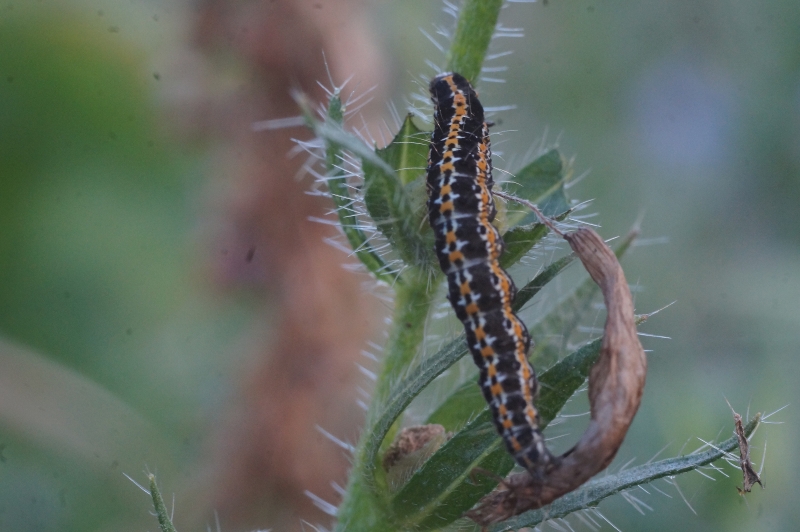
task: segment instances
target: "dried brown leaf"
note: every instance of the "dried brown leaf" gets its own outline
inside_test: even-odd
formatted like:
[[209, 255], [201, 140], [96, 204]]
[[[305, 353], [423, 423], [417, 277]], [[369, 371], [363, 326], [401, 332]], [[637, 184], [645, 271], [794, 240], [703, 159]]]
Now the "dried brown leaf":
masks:
[[430, 443], [435, 442], [440, 445], [446, 438], [446, 430], [442, 425], [436, 424], [423, 425], [408, 427], [403, 429], [388, 449], [383, 459], [383, 466], [384, 470], [388, 470], [404, 458], [422, 449]]
[[744, 431], [741, 415], [733, 411], [735, 426], [734, 433], [739, 443], [740, 461], [740, 465], [743, 475], [743, 488], [737, 488], [740, 494], [749, 493], [757, 482], [763, 488], [764, 486], [759, 475], [754, 469], [750, 460], [750, 451], [748, 441]]
[[616, 454], [639, 407], [646, 377], [646, 357], [637, 335], [632, 297], [622, 269], [614, 253], [596, 232], [586, 227], [564, 236], [592, 278], [601, 288], [607, 310], [607, 316], [601, 353], [589, 376], [590, 423], [579, 442], [571, 449], [556, 459], [546, 472], [536, 476], [526, 473], [514, 475], [505, 480], [501, 488], [485, 497], [467, 516], [482, 526], [498, 522], [528, 510], [542, 507], [578, 487], [609, 465]]

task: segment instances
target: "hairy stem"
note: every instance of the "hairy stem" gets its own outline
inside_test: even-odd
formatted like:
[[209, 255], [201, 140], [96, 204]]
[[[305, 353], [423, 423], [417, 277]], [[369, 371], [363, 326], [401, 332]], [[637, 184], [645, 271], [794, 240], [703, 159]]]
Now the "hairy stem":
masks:
[[459, 18], [456, 30], [447, 58], [447, 70], [458, 73], [475, 83], [481, 71], [485, 56], [497, 23], [499, 12], [503, 4], [503, 0], [466, 0], [460, 8]]
[[171, 520], [165, 504], [161, 495], [157, 487], [155, 475], [149, 473], [148, 478], [150, 491], [159, 523], [160, 528], [162, 532], [176, 532]]
[[[385, 441], [390, 441], [399, 424], [400, 415], [391, 423], [377, 423], [377, 419], [384, 411], [387, 402], [391, 400], [392, 384], [405, 376], [424, 336], [424, 324], [438, 283], [412, 264], [407, 264], [409, 268], [396, 285], [395, 314], [383, 364], [376, 381], [374, 398], [369, 408], [366, 423], [367, 431], [363, 434], [357, 447], [344, 501], [339, 509], [336, 530], [390, 531], [397, 529], [389, 509], [385, 476], [378, 462], [379, 452]], [[504, 0], [466, 0], [461, 10], [455, 36], [447, 58], [448, 69], [459, 72], [469, 79], [476, 79], [480, 72]]]
[[358, 523], [358, 530], [386, 531], [394, 529], [386, 523], [392, 522], [388, 510], [386, 481], [384, 473], [379, 464], [379, 452], [384, 441], [390, 442], [399, 425], [400, 417], [391, 424], [377, 425], [375, 419], [383, 409], [388, 398], [392, 383], [407, 371], [416, 354], [424, 336], [424, 326], [433, 295], [430, 282], [426, 275], [414, 268], [404, 276], [405, 281], [396, 287], [395, 304], [395, 313], [382, 369], [377, 377], [374, 398], [368, 413], [366, 426], [375, 429], [364, 433], [356, 450], [354, 465], [350, 475], [346, 496], [339, 510], [339, 517], [336, 530], [344, 530], [354, 523]]

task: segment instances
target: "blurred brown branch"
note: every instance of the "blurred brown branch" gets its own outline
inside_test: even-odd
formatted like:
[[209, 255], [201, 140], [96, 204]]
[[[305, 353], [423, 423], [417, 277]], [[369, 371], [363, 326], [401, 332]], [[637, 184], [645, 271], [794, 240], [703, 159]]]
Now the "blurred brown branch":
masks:
[[[324, 217], [332, 203], [308, 194], [310, 179], [298, 179], [303, 157], [288, 158], [294, 138], [310, 138], [303, 128], [253, 133], [250, 126], [254, 121], [299, 115], [289, 90], [300, 89], [319, 102], [325, 95], [316, 82], [330, 84], [323, 54], [335, 83], [352, 77], [350, 88], [357, 91], [376, 85], [383, 75], [382, 62], [375, 47], [363, 1], [333, 0], [329, 1], [275, 0], [266, 3], [205, 1], [196, 17], [195, 41], [212, 64], [230, 55], [243, 64], [249, 79], [231, 93], [213, 97], [200, 118], [205, 135], [222, 143], [221, 156], [215, 162], [215, 188], [222, 188], [221, 213], [212, 237], [213, 261], [213, 278], [222, 288], [247, 281], [249, 287], [263, 286], [278, 317], [276, 331], [256, 347], [258, 363], [243, 379], [241, 402], [232, 406], [216, 436], [211, 482], [214, 492], [208, 508], [216, 508], [227, 525], [236, 528], [269, 526], [284, 530], [300, 530], [300, 518], [314, 522], [325, 518], [304, 494], [305, 489], [335, 504], [337, 496], [330, 481], [344, 482], [349, 462], [342, 449], [325, 439], [316, 428], [317, 424], [345, 439], [354, 438], [363, 415], [355, 405], [355, 363], [381, 312], [359, 285], [368, 278], [345, 271], [340, 265], [354, 261], [322, 240], [336, 234], [332, 227], [309, 221], [309, 217]], [[369, 106], [362, 111], [368, 125], [374, 125], [375, 115]]]

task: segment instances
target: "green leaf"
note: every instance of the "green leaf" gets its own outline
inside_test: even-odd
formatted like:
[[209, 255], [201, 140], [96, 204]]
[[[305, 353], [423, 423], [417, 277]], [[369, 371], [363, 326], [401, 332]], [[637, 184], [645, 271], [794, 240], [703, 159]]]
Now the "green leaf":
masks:
[[438, 424], [444, 426], [447, 431], [455, 431], [462, 428], [468, 421], [473, 419], [486, 408], [486, 402], [475, 379], [468, 379], [459, 386], [426, 420], [425, 424]]
[[[502, 184], [504, 192], [530, 201], [537, 205], [544, 215], [552, 217], [569, 210], [569, 203], [564, 190], [564, 186], [567, 180], [565, 173], [565, 165], [558, 150], [553, 149], [538, 158], [516, 173], [512, 179]], [[537, 221], [535, 214], [524, 209], [514, 212], [509, 212], [507, 218], [509, 226], [529, 224]]]
[[434, 356], [425, 359], [417, 366], [411, 369], [406, 377], [390, 387], [385, 400], [375, 407], [375, 415], [369, 419], [364, 433], [368, 434], [367, 441], [367, 455], [375, 462], [379, 446], [391, 427], [414, 398], [429, 384], [438, 376], [465, 355], [467, 351], [464, 334], [450, 342]]
[[419, 129], [414, 122], [411, 114], [407, 114], [400, 130], [390, 144], [384, 148], [376, 150], [377, 155], [395, 170], [396, 175], [402, 184], [406, 185], [422, 178], [426, 172], [429, 147], [430, 132]]
[[[531, 224], [514, 227], [503, 234], [504, 247], [504, 251], [499, 260], [501, 267], [506, 269], [515, 264], [547, 234], [548, 228], [543, 224], [536, 222]], [[571, 211], [567, 210], [552, 218], [557, 221], [562, 221], [569, 215]]]
[[[427, 162], [427, 145], [424, 139], [427, 135], [415, 126], [409, 114], [399, 133], [386, 148], [375, 151], [354, 135], [343, 130], [341, 124], [332, 119], [321, 123], [314, 118], [310, 105], [302, 94], [295, 97], [309, 127], [330, 146], [349, 151], [361, 160], [364, 173], [363, 195], [368, 214], [406, 264], [429, 267], [435, 263], [430, 228], [423, 228], [424, 209], [414, 208], [420, 201], [412, 202], [404, 185], [414, 183], [425, 170]], [[383, 263], [376, 254], [363, 253], [371, 272], [382, 272]], [[368, 248], [360, 235], [347, 235], [357, 243], [354, 248], [357, 252]], [[345, 201], [349, 196], [339, 187], [336, 192]], [[328, 160], [329, 167], [335, 169], [338, 160]]]
[[499, 260], [501, 268], [506, 269], [515, 264], [547, 234], [548, 229], [544, 224], [538, 223], [533, 223], [528, 225], [520, 226], [515, 227], [503, 234], [504, 251]]
[[[480, 467], [503, 477], [511, 470], [514, 464], [492, 424], [489, 409], [484, 405], [483, 411], [436, 452], [409, 480], [395, 495], [392, 500], [393, 511], [407, 526], [427, 530], [446, 525], [459, 517], [496, 486], [497, 480], [488, 477], [477, 482], [469, 478], [473, 468]], [[539, 410], [542, 429], [546, 427], [578, 388], [582, 385], [599, 354], [602, 338], [583, 346], [540, 376], [541, 392], [537, 406]]]
[[358, 137], [344, 130], [340, 124], [332, 120], [321, 122], [317, 120], [305, 95], [299, 93], [294, 96], [308, 127], [313, 130], [316, 135], [327, 142], [334, 143], [351, 152], [365, 163], [367, 162], [376, 167], [379, 171], [396, 178], [393, 168], [377, 155], [374, 149], [368, 146]]
[[[390, 272], [381, 258], [372, 248], [367, 237], [360, 228], [358, 217], [352, 207], [353, 200], [351, 199], [345, 173], [342, 169], [342, 150], [340, 145], [330, 140], [326, 140], [326, 174], [328, 178], [326, 182], [333, 200], [342, 230], [358, 259], [379, 279], [391, 284], [397, 277]], [[344, 109], [339, 95], [337, 91], [329, 100], [328, 111], [328, 120], [335, 124], [342, 124]]]
[[[398, 133], [389, 145], [375, 152], [375, 156], [385, 165], [393, 169], [391, 173], [385, 172], [382, 166], [374, 164], [373, 160], [363, 160], [364, 180], [364, 199], [368, 212], [379, 229], [383, 233], [406, 264], [418, 266], [423, 265], [428, 266], [434, 264], [432, 237], [430, 229], [422, 222], [426, 211], [419, 208], [419, 197], [414, 202], [405, 186], [416, 182], [425, 171], [427, 160], [427, 143], [424, 134], [414, 124], [409, 115]], [[411, 187], [410, 191], [416, 191], [418, 197], [425, 189]]]
[[[705, 452], [667, 459], [631, 468], [614, 475], [595, 477], [580, 488], [555, 501], [546, 508], [527, 512], [498, 524], [489, 527], [489, 532], [500, 532], [520, 529], [526, 527], [534, 527], [546, 519], [551, 520], [562, 518], [574, 512], [593, 507], [606, 498], [627, 489], [651, 482], [660, 478], [681, 474], [711, 463], [723, 457], [725, 453], [730, 452], [738, 447], [738, 439], [734, 436]], [[752, 435], [760, 420], [758, 415], [743, 428], [746, 436]]]
[[518, 289], [516, 297], [512, 306], [515, 312], [519, 312], [526, 303], [531, 299], [548, 283], [553, 279], [575, 260], [576, 257], [573, 253], [555, 261], [548, 266], [538, 275], [520, 289]]
[[443, 445], [395, 496], [392, 501], [392, 509], [397, 519], [403, 523], [404, 528], [412, 528], [416, 530], [431, 530], [447, 525], [462, 515], [466, 508], [452, 502], [463, 500], [477, 500], [493, 489], [498, 481], [490, 476], [471, 473], [476, 468], [492, 471], [502, 470], [509, 471], [515, 463], [504, 448], [500, 449], [496, 431], [486, 411], [470, 424], [470, 430], [461, 431]]
[[[397, 287], [395, 296], [396, 300], [395, 320], [386, 345], [386, 352], [374, 393], [377, 412], [382, 412], [380, 405], [393, 402], [398, 394], [391, 384], [394, 377], [407, 371], [413, 360], [424, 338], [425, 322], [434, 294], [429, 290], [428, 279], [417, 272], [417, 276], [406, 275], [407, 282]], [[373, 466], [378, 463], [379, 450], [389, 445], [399, 424], [395, 423], [402, 409], [393, 418], [379, 417], [379, 422], [373, 425], [370, 421], [375, 418], [373, 412], [369, 412], [367, 425], [372, 428], [364, 441], [363, 450], [363, 460], [370, 465], [367, 474], [373, 484], [384, 484], [385, 479], [382, 470]]]

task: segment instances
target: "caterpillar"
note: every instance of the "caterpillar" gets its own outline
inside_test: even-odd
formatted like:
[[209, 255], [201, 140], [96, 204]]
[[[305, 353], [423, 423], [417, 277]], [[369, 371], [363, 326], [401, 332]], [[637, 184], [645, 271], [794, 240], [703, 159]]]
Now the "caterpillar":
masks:
[[527, 359], [531, 339], [525, 325], [512, 309], [516, 288], [511, 278], [498, 264], [505, 245], [497, 229], [492, 225], [496, 212], [492, 191], [493, 184], [491, 150], [488, 125], [484, 118], [484, 110], [474, 89], [464, 77], [455, 72], [436, 76], [430, 83], [430, 92], [434, 107], [434, 129], [431, 136], [427, 173], [428, 208], [429, 220], [435, 236], [435, 252], [448, 283], [448, 298], [457, 316], [464, 326], [468, 347], [479, 370], [479, 385], [492, 413], [493, 423], [515, 461], [535, 476], [541, 476], [555, 459], [546, 448], [539, 426], [539, 415], [533, 403], [537, 393], [538, 384], [534, 370]]

